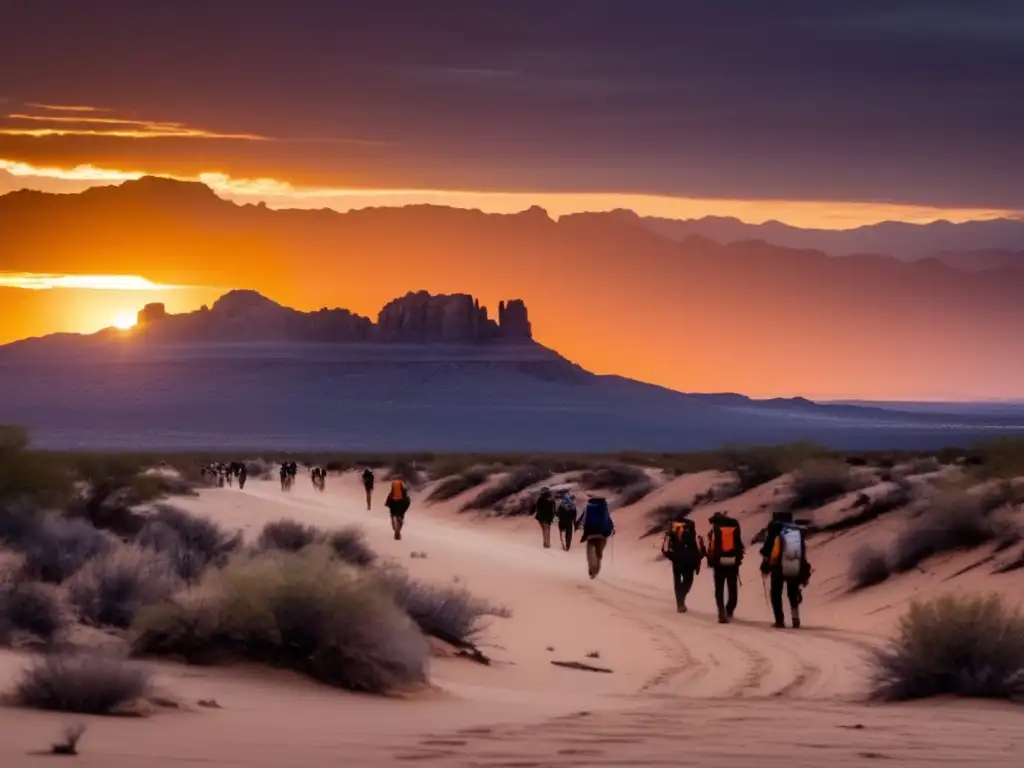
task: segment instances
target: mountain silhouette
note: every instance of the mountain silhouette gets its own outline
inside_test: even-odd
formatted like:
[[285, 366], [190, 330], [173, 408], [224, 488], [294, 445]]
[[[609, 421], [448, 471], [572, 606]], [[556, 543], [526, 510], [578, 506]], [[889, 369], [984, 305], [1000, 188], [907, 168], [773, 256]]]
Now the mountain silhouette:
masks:
[[[0, 246], [6, 270], [63, 273], [135, 273], [161, 283], [248, 288], [302, 309], [341, 305], [366, 318], [413, 285], [441, 295], [455, 288], [494, 308], [507, 295], [528, 301], [533, 337], [590, 368], [619, 372], [693, 391], [771, 392], [894, 399], [973, 399], [1018, 397], [1024, 374], [1024, 303], [1024, 273], [1005, 268], [970, 273], [931, 258], [911, 263], [879, 253], [836, 257], [819, 250], [778, 246], [760, 239], [724, 243], [704, 233], [677, 240], [650, 230], [650, 221], [627, 212], [565, 216], [556, 221], [539, 208], [505, 215], [436, 206], [366, 209], [343, 213], [327, 210], [278, 210], [223, 201], [202, 184], [145, 179], [68, 196], [21, 191], [0, 197]], [[919, 247], [931, 249], [948, 233], [997, 232], [984, 247], [1005, 248], [1024, 224], [1006, 220], [965, 225], [881, 225], [870, 232], [929, 233]]]

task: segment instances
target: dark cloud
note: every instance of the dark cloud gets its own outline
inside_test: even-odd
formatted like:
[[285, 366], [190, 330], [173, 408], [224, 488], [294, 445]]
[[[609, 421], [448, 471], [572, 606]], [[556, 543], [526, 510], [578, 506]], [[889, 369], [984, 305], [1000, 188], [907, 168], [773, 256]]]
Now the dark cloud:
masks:
[[[1024, 207], [1024, 97], [1024, 4], [1016, 0], [691, 0], [376, 0], [370, 3], [305, 0], [300, 3], [94, 0], [62, 4], [58, 24], [49, 3], [22, 3], [4, 14], [12, 33], [0, 50], [0, 93], [21, 102], [96, 105], [216, 132], [325, 139], [274, 150], [274, 167], [296, 174], [344, 178], [356, 162], [361, 180], [382, 184], [561, 190], [645, 191], [693, 195], [879, 200], [970, 206]], [[389, 148], [359, 162], [329, 143], [352, 137]], [[215, 150], [231, 163], [233, 149], [222, 145]]]

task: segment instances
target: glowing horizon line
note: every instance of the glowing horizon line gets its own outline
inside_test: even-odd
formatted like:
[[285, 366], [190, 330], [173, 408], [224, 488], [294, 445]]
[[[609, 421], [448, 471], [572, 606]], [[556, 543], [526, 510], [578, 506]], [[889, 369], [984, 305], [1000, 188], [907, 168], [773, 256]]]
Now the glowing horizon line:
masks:
[[25, 106], [41, 109], [53, 111], [80, 112], [106, 112], [110, 109], [81, 105], [57, 105], [38, 102], [26, 102]]
[[[328, 209], [332, 200], [419, 197], [428, 205], [432, 204], [510, 214], [540, 204], [555, 219], [577, 212], [592, 212], [626, 209], [641, 215], [686, 221], [708, 216], [730, 217], [751, 225], [780, 220], [792, 227], [840, 231], [888, 221], [922, 224], [945, 220], [954, 222], [981, 221], [1003, 218], [1024, 221], [1024, 213], [1015, 210], [983, 208], [943, 208], [927, 205], [825, 200], [821, 201], [678, 197], [632, 192], [511, 192], [452, 189], [305, 187], [269, 177], [233, 177], [220, 171], [206, 171], [194, 175], [101, 168], [87, 163], [71, 167], [37, 166], [24, 162], [0, 158], [0, 171], [15, 177], [82, 182], [95, 186], [138, 180], [147, 176], [204, 184], [224, 199], [260, 198], [271, 208], [288, 208], [285, 203], [321, 200]], [[818, 223], [793, 223], [810, 219]], [[758, 208], [770, 210], [758, 216]]]

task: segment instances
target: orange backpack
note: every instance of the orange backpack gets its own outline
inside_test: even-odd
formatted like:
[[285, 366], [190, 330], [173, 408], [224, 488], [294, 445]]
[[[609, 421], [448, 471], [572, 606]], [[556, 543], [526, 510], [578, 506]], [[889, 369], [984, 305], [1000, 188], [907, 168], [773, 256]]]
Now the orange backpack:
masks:
[[390, 494], [390, 499], [397, 501], [402, 500], [406, 494], [405, 485], [403, 481], [399, 479], [397, 479], [392, 482]]

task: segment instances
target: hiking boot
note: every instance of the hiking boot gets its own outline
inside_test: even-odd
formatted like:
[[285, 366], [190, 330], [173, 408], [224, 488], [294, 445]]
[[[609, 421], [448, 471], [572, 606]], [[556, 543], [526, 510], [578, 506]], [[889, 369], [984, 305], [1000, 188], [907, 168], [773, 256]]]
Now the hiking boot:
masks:
[[396, 530], [394, 533], [394, 540], [396, 540], [396, 541], [401, 539], [401, 534]]
[[734, 615], [735, 609], [727, 609], [726, 612], [726, 616], [728, 620], [732, 619]]
[[786, 627], [784, 621], [776, 621], [773, 623], [773, 627], [777, 629], [785, 629]]
[[799, 629], [801, 625], [801, 622], [799, 617], [794, 617], [792, 620], [792, 628], [797, 629]]
[[687, 608], [684, 602], [679, 604], [677, 604], [677, 612], [680, 613], [685, 613], [687, 612]]
[[720, 624], [724, 624], [728, 623], [728, 618], [725, 612], [719, 612], [718, 621]]

